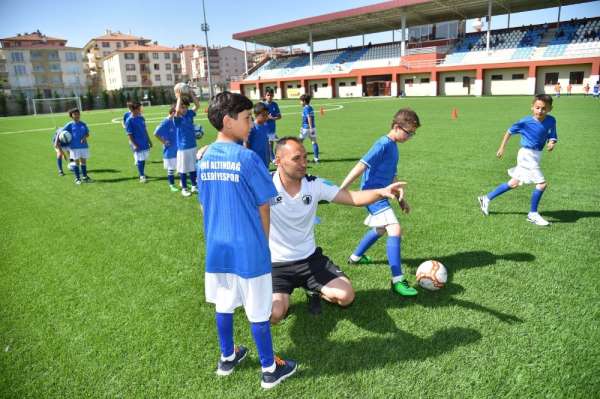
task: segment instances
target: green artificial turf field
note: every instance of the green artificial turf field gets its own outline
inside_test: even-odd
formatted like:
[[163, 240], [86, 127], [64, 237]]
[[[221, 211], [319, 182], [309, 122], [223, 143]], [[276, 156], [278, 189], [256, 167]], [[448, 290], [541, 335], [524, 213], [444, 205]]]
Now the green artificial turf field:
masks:
[[[449, 270], [449, 284], [438, 292], [421, 291], [415, 299], [401, 299], [390, 292], [384, 239], [368, 252], [377, 262], [369, 266], [348, 266], [345, 261], [364, 233], [364, 209], [327, 205], [320, 206], [316, 241], [350, 278], [356, 291], [356, 302], [347, 310], [324, 304], [321, 316], [309, 315], [302, 290], [294, 292], [289, 318], [272, 330], [276, 353], [300, 362], [298, 374], [270, 392], [261, 391], [259, 362], [243, 310], [235, 312], [235, 341], [251, 347], [250, 357], [230, 377], [218, 378], [214, 373], [218, 352], [213, 306], [204, 303], [202, 218], [196, 197], [186, 198], [169, 191], [157, 140], [147, 167], [150, 183], [141, 185], [120, 123], [123, 109], [82, 113], [91, 131], [88, 169], [94, 183], [75, 186], [71, 173], [59, 178], [50, 141], [53, 127], [67, 123], [67, 115], [0, 118], [1, 175], [0, 396], [7, 398], [153, 397], [157, 398], [276, 397], [336, 398], [343, 397], [512, 397], [591, 398], [600, 392], [600, 202], [599, 198], [600, 100], [567, 96], [556, 100], [552, 114], [557, 118], [559, 141], [554, 152], [543, 154], [542, 167], [550, 185], [540, 204], [540, 213], [554, 224], [545, 229], [526, 222], [532, 186], [524, 186], [493, 201], [489, 218], [482, 215], [475, 198], [508, 179], [506, 169], [514, 165], [519, 139], [513, 137], [502, 160], [494, 158], [503, 132], [515, 121], [529, 113], [530, 97], [436, 98], [314, 100], [322, 163], [310, 166], [310, 172], [338, 183], [378, 137], [387, 133], [392, 115], [406, 105], [416, 109], [423, 124], [414, 138], [400, 147], [399, 179], [408, 181], [407, 197], [413, 212], [400, 218], [404, 233], [402, 250], [404, 270], [413, 284], [416, 267], [425, 259], [439, 259]], [[301, 108], [298, 101], [279, 101], [284, 118], [278, 122], [278, 135], [298, 135]], [[150, 107], [144, 110], [150, 133], [166, 113], [166, 107]], [[216, 134], [201, 112], [197, 120], [208, 132], [199, 144], [209, 144]], [[451, 119], [452, 108], [458, 109], [458, 120]]]

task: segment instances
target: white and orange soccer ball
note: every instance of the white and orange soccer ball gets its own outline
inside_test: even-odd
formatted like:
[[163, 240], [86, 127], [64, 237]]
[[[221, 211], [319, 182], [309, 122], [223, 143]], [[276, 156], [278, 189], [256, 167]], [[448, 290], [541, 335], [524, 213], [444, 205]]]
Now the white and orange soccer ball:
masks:
[[181, 83], [177, 83], [174, 87], [174, 90], [175, 94], [179, 93], [183, 96], [190, 96], [192, 91], [191, 87], [186, 83], [180, 82]]
[[447, 271], [444, 265], [440, 262], [433, 260], [429, 260], [420, 264], [416, 273], [416, 279], [420, 286], [428, 290], [435, 291], [443, 288], [447, 280]]

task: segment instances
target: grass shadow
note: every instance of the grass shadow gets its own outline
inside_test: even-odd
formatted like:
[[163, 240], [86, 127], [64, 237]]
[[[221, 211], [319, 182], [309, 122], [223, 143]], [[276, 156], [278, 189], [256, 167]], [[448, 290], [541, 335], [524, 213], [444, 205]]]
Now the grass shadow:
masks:
[[133, 180], [139, 180], [139, 177], [135, 176], [132, 176], [128, 177], [123, 177], [104, 179], [93, 179], [93, 182], [102, 184], [103, 183], [116, 183]]
[[105, 169], [91, 169], [87, 171], [91, 174], [102, 173], [118, 173], [122, 171], [120, 170], [108, 168], [107, 168]]
[[[324, 306], [322, 315], [316, 318], [303, 309], [298, 309], [306, 305], [298, 304], [292, 305], [290, 310], [295, 316], [290, 329], [290, 337], [295, 346], [285, 354], [302, 362], [303, 375], [323, 375], [354, 374], [358, 370], [381, 369], [387, 364], [394, 364], [407, 361], [421, 360], [438, 356], [451, 351], [458, 347], [471, 344], [481, 339], [482, 335], [479, 331], [471, 328], [448, 326], [432, 331], [430, 335], [424, 338], [398, 328], [397, 323], [389, 314], [387, 310], [404, 308], [408, 305], [424, 305], [418, 300], [405, 300], [386, 290], [376, 289], [357, 292], [354, 305], [344, 310], [334, 305]], [[463, 287], [440, 291], [431, 301], [440, 303], [436, 306], [457, 305], [492, 314], [496, 313], [506, 319], [515, 318], [479, 305], [453, 299], [452, 295]], [[331, 338], [340, 321], [347, 321], [362, 329], [378, 335], [356, 339], [352, 337], [344, 341]], [[341, 356], [331, 356], [334, 352]]]
[[[555, 211], [544, 211], [540, 212], [544, 217], [549, 218], [550, 223], [576, 223], [579, 219], [586, 218], [596, 218], [600, 217], [600, 211], [590, 211], [568, 210], [557, 210]], [[518, 215], [526, 216], [528, 212], [490, 212], [490, 214]]]

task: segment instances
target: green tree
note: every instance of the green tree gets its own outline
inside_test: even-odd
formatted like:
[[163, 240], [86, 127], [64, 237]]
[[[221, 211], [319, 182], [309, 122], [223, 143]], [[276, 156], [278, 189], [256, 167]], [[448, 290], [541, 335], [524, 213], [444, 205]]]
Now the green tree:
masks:
[[17, 103], [19, 106], [19, 111], [21, 115], [27, 115], [28, 111], [27, 102], [28, 100], [23, 92], [19, 92], [19, 94], [17, 98]]
[[0, 90], [0, 115], [5, 116], [9, 115], [8, 114], [7, 105], [7, 100], [3, 90]]
[[105, 108], [109, 108], [109, 100], [110, 96], [108, 92], [109, 91], [103, 90], [102, 93], [103, 107]]

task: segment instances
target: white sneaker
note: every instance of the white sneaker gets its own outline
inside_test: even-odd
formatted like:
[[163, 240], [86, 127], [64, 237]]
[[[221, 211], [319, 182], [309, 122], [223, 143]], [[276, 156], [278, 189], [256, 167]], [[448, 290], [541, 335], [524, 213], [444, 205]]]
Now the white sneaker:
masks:
[[188, 197], [192, 195], [190, 191], [187, 188], [183, 188], [181, 191], [181, 193], [184, 197]]
[[490, 201], [486, 194], [478, 197], [478, 201], [482, 212], [485, 216], [488, 216], [489, 214], [489, 203]]
[[536, 225], [541, 226], [548, 226], [551, 224], [546, 220], [537, 212], [529, 212], [527, 218], [528, 221]]
[[141, 184], [142, 183], [146, 183], [147, 181], [146, 177], [144, 176], [140, 176], [139, 180]]
[[192, 185], [191, 188], [191, 193], [197, 193], [198, 191], [197, 186]]

